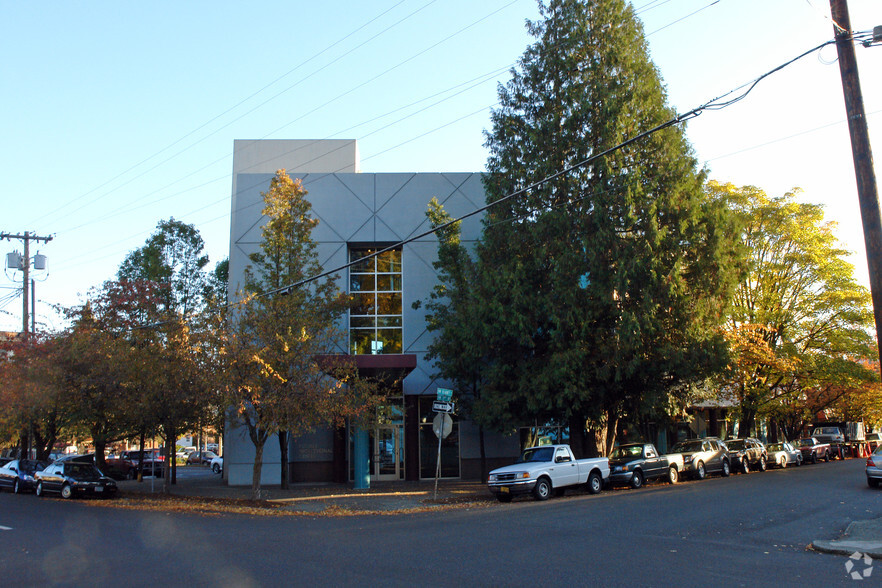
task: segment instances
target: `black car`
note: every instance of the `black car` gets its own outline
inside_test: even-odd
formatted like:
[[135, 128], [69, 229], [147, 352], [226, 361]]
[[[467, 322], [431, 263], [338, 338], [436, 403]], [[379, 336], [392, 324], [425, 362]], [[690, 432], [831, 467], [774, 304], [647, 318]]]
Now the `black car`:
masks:
[[737, 439], [729, 439], [725, 442], [729, 452], [730, 463], [733, 469], [742, 473], [748, 473], [751, 468], [761, 471], [766, 471], [767, 467], [767, 453], [764, 445], [758, 439], [752, 438], [741, 438]]
[[44, 461], [24, 459], [26, 460], [13, 460], [0, 468], [0, 488], [7, 488], [12, 490], [15, 494], [25, 491], [32, 491], [35, 487], [35, 481], [34, 476], [36, 472], [45, 468], [48, 464]]
[[85, 462], [73, 460], [57, 461], [35, 475], [37, 496], [41, 496], [48, 492], [59, 492], [63, 498], [70, 498], [77, 494], [89, 494], [109, 497], [115, 495], [118, 489], [114, 480], [102, 474], [100, 470], [92, 464]]

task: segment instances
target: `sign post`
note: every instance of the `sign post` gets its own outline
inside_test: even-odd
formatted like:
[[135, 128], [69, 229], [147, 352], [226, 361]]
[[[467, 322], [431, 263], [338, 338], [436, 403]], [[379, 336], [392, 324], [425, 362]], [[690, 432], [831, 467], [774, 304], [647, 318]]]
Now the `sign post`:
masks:
[[433, 420], [433, 431], [439, 439], [436, 464], [436, 475], [434, 493], [434, 499], [437, 500], [437, 495], [438, 481], [440, 477], [441, 467], [440, 461], [441, 457], [441, 448], [442, 440], [448, 436], [451, 432], [453, 422], [451, 416], [446, 412], [439, 412]]

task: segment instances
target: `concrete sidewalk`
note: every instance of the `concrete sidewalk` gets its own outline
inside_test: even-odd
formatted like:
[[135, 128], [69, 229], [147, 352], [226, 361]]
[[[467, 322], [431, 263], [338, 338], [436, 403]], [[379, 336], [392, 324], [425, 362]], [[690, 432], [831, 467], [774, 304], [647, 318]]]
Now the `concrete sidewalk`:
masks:
[[[486, 506], [497, 503], [484, 484], [476, 481], [440, 480], [436, 496], [433, 480], [417, 482], [374, 482], [368, 490], [354, 490], [351, 485], [337, 484], [292, 484], [290, 489], [282, 490], [276, 485], [261, 488], [261, 502], [270, 503], [290, 511], [312, 513], [339, 510], [369, 513], [389, 513], [395, 511], [412, 511], [454, 506]], [[220, 476], [206, 471], [194, 471], [187, 467], [186, 475], [178, 474], [177, 483], [171, 486], [171, 495], [211, 500], [240, 501], [244, 504], [252, 503], [250, 486], [227, 486]], [[119, 481], [118, 485], [122, 494], [160, 494], [165, 480], [146, 477], [141, 481]]]
[[811, 545], [813, 549], [827, 553], [846, 555], [850, 556], [857, 553], [861, 556], [865, 555], [875, 559], [882, 559], [882, 519], [859, 521], [852, 522], [847, 528], [842, 537], [836, 540], [814, 540]]

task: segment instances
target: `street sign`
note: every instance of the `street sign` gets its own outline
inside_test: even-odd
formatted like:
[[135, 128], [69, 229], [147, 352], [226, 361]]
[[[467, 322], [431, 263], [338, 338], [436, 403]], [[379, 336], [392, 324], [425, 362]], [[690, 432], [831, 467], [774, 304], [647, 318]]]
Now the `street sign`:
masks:
[[438, 413], [433, 420], [433, 431], [439, 439], [439, 440], [447, 437], [452, 431], [452, 426], [453, 422], [451, 416], [446, 413]]
[[454, 412], [454, 408], [455, 406], [453, 402], [444, 402], [435, 400], [432, 406], [433, 411], [441, 413], [449, 413]]
[[450, 402], [452, 399], [452, 390], [448, 389], [441, 388], [437, 388], [437, 400], [441, 402]]

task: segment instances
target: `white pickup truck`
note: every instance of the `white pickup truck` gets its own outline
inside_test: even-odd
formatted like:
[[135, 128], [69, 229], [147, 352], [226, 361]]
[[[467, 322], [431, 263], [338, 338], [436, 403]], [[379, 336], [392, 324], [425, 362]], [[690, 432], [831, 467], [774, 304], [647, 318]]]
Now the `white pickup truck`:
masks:
[[569, 445], [546, 445], [525, 449], [516, 463], [491, 471], [488, 480], [488, 488], [500, 502], [510, 502], [515, 495], [531, 493], [538, 500], [547, 500], [553, 492], [562, 495], [566, 488], [585, 484], [589, 493], [595, 494], [601, 491], [604, 481], [608, 479], [610, 472], [608, 458], [592, 458], [576, 460]]

